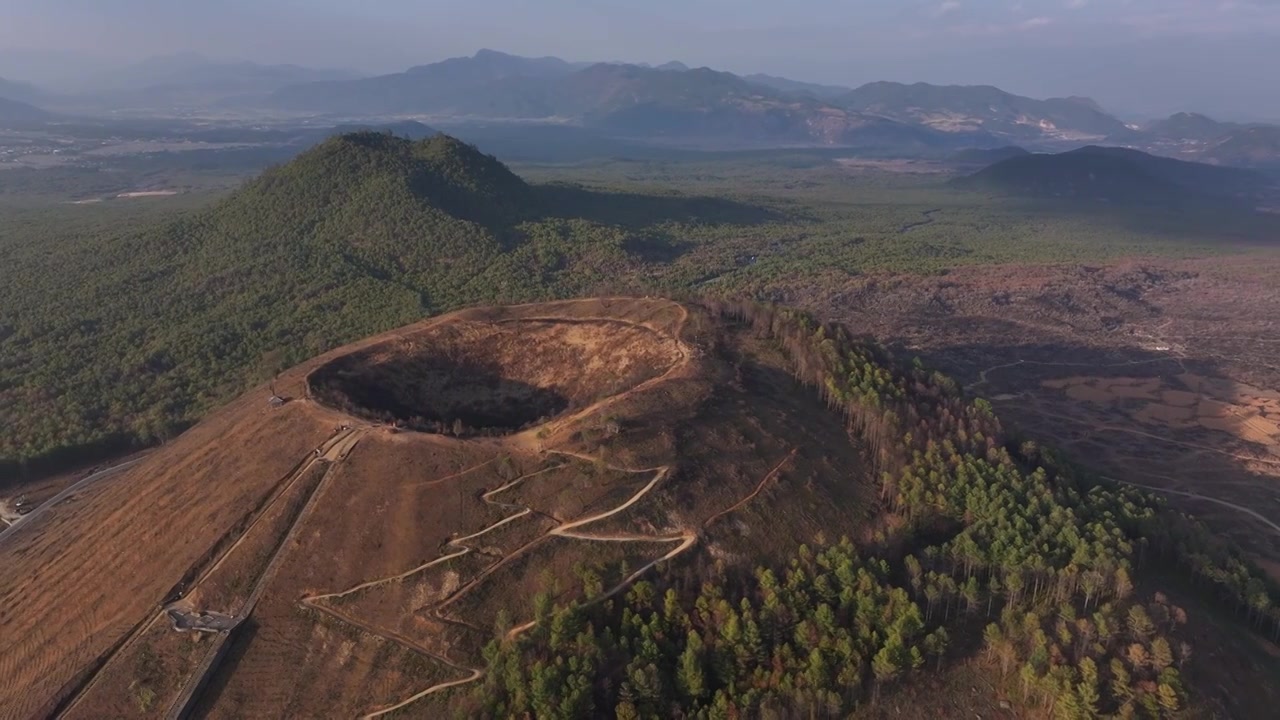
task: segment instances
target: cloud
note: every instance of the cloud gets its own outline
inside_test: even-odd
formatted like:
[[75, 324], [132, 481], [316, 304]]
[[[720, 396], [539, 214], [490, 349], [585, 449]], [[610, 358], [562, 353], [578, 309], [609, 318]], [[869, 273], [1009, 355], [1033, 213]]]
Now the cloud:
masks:
[[1018, 23], [1013, 27], [1019, 30], [1029, 30], [1044, 27], [1054, 23], [1055, 19], [1045, 16], [1037, 16]]
[[962, 3], [958, 0], [945, 0], [941, 4], [936, 7], [932, 13], [934, 17], [941, 17], [962, 8]]
[[1012, 22], [975, 22], [956, 24], [945, 28], [943, 32], [947, 35], [965, 37], [978, 37], [1011, 36], [1034, 32], [1056, 24], [1058, 20], [1047, 16], [1037, 16]]

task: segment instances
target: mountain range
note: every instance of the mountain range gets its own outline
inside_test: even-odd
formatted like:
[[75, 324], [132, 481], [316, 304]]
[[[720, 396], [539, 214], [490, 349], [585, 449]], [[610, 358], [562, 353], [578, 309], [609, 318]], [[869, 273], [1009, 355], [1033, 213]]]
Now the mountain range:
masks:
[[[1243, 127], [1184, 112], [1142, 127], [1125, 123], [1086, 97], [1036, 99], [1012, 94], [991, 86], [948, 86], [875, 82], [855, 88], [809, 83], [763, 74], [743, 76], [673, 62], [658, 66], [617, 63], [575, 63], [552, 57], [526, 58], [484, 49], [470, 57], [460, 57], [375, 77], [289, 85], [264, 100], [274, 110], [347, 115], [420, 115], [444, 118], [570, 122], [625, 136], [696, 141], [715, 139], [742, 144], [886, 145], [896, 149], [994, 148], [1014, 143], [1049, 150], [1102, 141], [1142, 148], [1168, 147], [1170, 153], [1205, 152], [1205, 147], [1188, 148], [1183, 145], [1222, 140]], [[1270, 161], [1264, 153], [1231, 154], [1254, 163]]]
[[[151, 59], [124, 69], [101, 73], [90, 83], [96, 90], [69, 103], [75, 109], [202, 107], [251, 113], [263, 111], [337, 115], [355, 122], [412, 115], [437, 121], [539, 122], [581, 126], [610, 137], [707, 147], [844, 146], [885, 154], [946, 156], [965, 148], [991, 149], [1014, 145], [1045, 151], [1062, 151], [1085, 144], [1121, 145], [1192, 160], [1259, 167], [1280, 166], [1280, 154], [1271, 138], [1275, 128], [1224, 123], [1196, 113], [1181, 113], [1142, 126], [1125, 123], [1086, 97], [1037, 99], [1013, 94], [995, 87], [874, 82], [856, 88], [810, 83], [765, 74], [741, 75], [671, 62], [662, 65], [574, 62], [554, 57], [524, 57], [483, 49], [472, 56], [452, 58], [385, 75], [361, 77], [341, 71], [211, 60], [192, 53]], [[32, 86], [0, 80], [0, 97], [64, 107]]]
[[[469, 58], [456, 58], [399, 73], [358, 80], [311, 83], [284, 88], [270, 96], [272, 106], [281, 109], [354, 115], [415, 114], [496, 119], [573, 121], [620, 135], [675, 139], [730, 140], [735, 143], [810, 143], [836, 145], [868, 145], [886, 143], [924, 147], [943, 146], [952, 140], [927, 128], [826, 104], [812, 97], [786, 93], [726, 72], [673, 64], [658, 68], [623, 64], [599, 63], [583, 66], [552, 58], [521, 58], [492, 51], [482, 51]], [[984, 142], [986, 138], [965, 138], [965, 142]]]
[[990, 86], [941, 86], [919, 83], [908, 85], [891, 82], [875, 82], [863, 86], [832, 101], [840, 106], [881, 115], [905, 122], [913, 122], [946, 132], [966, 132], [985, 131], [1001, 137], [1021, 139], [1052, 139], [1073, 141], [1122, 136], [1131, 129], [1124, 123], [1108, 114], [1093, 100], [1078, 97], [1038, 100], [1014, 95]]
[[1220, 164], [1247, 167], [1257, 167], [1275, 170], [1280, 168], [1280, 126], [1251, 126], [1237, 129], [1221, 137], [1201, 154], [1204, 159]]

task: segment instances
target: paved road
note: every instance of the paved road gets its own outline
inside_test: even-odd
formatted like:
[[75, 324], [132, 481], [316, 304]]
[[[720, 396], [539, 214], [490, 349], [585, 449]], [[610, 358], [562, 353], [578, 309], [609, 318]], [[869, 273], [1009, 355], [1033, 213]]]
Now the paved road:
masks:
[[90, 484], [108, 476], [126, 469], [140, 462], [146, 458], [138, 458], [94, 473], [76, 482], [42, 504], [7, 528], [0, 532], [0, 544], [4, 541], [12, 532], [33, 522], [46, 511], [85, 488]]

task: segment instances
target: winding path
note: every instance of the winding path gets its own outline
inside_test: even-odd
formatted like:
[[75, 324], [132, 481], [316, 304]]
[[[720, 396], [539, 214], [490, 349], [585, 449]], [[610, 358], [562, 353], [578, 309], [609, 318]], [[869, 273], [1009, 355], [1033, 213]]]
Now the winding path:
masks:
[[[1105, 430], [1133, 435], [1199, 451], [1212, 453], [1238, 460], [1280, 467], [1280, 461], [1258, 456], [1251, 457], [1205, 445], [1174, 439], [1132, 428], [1108, 424], [1100, 425], [1036, 407], [1035, 413], [1052, 419], [1091, 426], [1096, 430]], [[1244, 513], [1258, 520], [1279, 534], [1280, 525], [1251, 508], [1225, 500], [1192, 492], [1151, 485], [1105, 476], [1099, 476], [1106, 480], [1155, 492], [1186, 497], [1219, 505]], [[1020, 359], [1014, 362], [993, 366], [981, 371], [977, 381], [967, 386], [964, 390], [969, 391], [988, 383], [988, 373], [1001, 369], [1026, 364], [1045, 366], [1108, 368], [1163, 362], [1176, 362], [1182, 365], [1182, 357], [1173, 356], [1102, 365], [1086, 363], [1028, 361]], [[1143, 334], [1146, 338], [1163, 341], [1159, 337]], [[1167, 323], [1158, 330], [1167, 328]]]
[[1213, 503], [1233, 509], [1252, 516], [1280, 534], [1280, 525], [1250, 508], [1221, 499], [1190, 492], [1155, 486], [1103, 476], [1099, 476], [1107, 480], [1152, 491], [1182, 496]]
[[1273, 459], [1260, 456], [1249, 456], [1222, 450], [1211, 446], [1174, 439], [1123, 426], [1095, 423], [1039, 408], [1035, 408], [1035, 413], [1046, 417], [1089, 426], [1097, 430], [1104, 430], [1116, 432], [1121, 432], [1195, 450], [1212, 453], [1242, 461], [1280, 467], [1280, 459]]
[[46, 512], [91, 484], [135, 465], [146, 458], [138, 458], [95, 472], [73, 484], [38, 506], [26, 515], [14, 521], [0, 533], [0, 543], [19, 528], [32, 524], [37, 519]]
[[[672, 473], [671, 465], [640, 469], [625, 468], [605, 463], [610, 470], [627, 473], [654, 473], [649, 482], [616, 507], [567, 522], [525, 506], [496, 500], [495, 496], [536, 475], [565, 467], [556, 465], [523, 475], [481, 495], [484, 502], [514, 513], [474, 533], [447, 541], [444, 545], [456, 551], [401, 573], [364, 582], [342, 591], [303, 597], [300, 603], [371, 634], [388, 639], [467, 674], [465, 677], [432, 685], [392, 705], [365, 714], [362, 720], [371, 720], [405, 707], [434, 693], [474, 682], [484, 677], [484, 669], [468, 667], [396, 633], [373, 627], [321, 602], [387, 583], [398, 581], [438, 564], [480, 550], [465, 543], [514, 521], [537, 514], [557, 524], [541, 536], [504, 556], [434, 605], [429, 612], [439, 621], [473, 627], [465, 621], [444, 616], [441, 611], [468, 592], [499, 569], [541, 543], [556, 537], [596, 542], [678, 543], [673, 549], [638, 569], [591, 602], [603, 601], [624, 590], [650, 569], [693, 548], [700, 534], [692, 529], [659, 536], [620, 533], [597, 535], [579, 531], [583, 527], [619, 514], [636, 504]], [[684, 305], [674, 304], [680, 314], [672, 333], [679, 357], [665, 372], [623, 392], [597, 401], [569, 415], [509, 437], [508, 445], [598, 463], [600, 458], [565, 450], [545, 450], [541, 438], [571, 422], [666, 381], [687, 366], [691, 358], [690, 351], [680, 338], [690, 315]], [[751, 493], [728, 508], [712, 516], [712, 520], [739, 509], [760, 493], [794, 455], [794, 450], [768, 473]], [[491, 460], [421, 485], [434, 485], [481, 468]], [[513, 638], [535, 626], [536, 620], [511, 629], [507, 638]], [[520, 321], [566, 321], [566, 317], [522, 317]], [[618, 318], [571, 318], [575, 321], [606, 320], [617, 323]], [[644, 323], [624, 321], [630, 324], [655, 330]]]
[[708, 518], [703, 525], [704, 529], [708, 527], [715, 521], [743, 507], [761, 493], [769, 481], [777, 477], [785, 465], [793, 459], [798, 452], [798, 448], [793, 450], [766, 474], [754, 491], [730, 507]]
[[[456, 669], [468, 671], [468, 677], [433, 685], [389, 707], [374, 711], [363, 716], [367, 720], [392, 712], [436, 692], [475, 681], [484, 676], [483, 669], [467, 667], [398, 634], [360, 622], [321, 601], [340, 598], [362, 590], [403, 579], [438, 564], [479, 550], [465, 543], [519, 519], [537, 513], [533, 508], [493, 500], [494, 496], [538, 475], [563, 468], [565, 465], [554, 465], [521, 476], [483, 494], [480, 498], [486, 503], [516, 512], [472, 534], [449, 540], [445, 546], [460, 548], [454, 552], [401, 573], [368, 581], [339, 592], [307, 596], [301, 599], [301, 604], [327, 614], [372, 634], [390, 639]], [[457, 622], [442, 615], [441, 610], [458, 599], [506, 564], [520, 557], [534, 546], [554, 537], [599, 541], [637, 541], [658, 542], [683, 541], [678, 548], [635, 572], [609, 594], [615, 593], [662, 560], [671, 558], [693, 545], [697, 534], [685, 533], [670, 537], [655, 537], [635, 535], [617, 535], [595, 536], [573, 531], [582, 526], [610, 517], [627, 509], [640, 500], [670, 473], [667, 466], [636, 471], [610, 466], [615, 470], [627, 472], [654, 472], [654, 478], [619, 506], [573, 521], [563, 523], [485, 568], [482, 572], [438, 602], [430, 611], [436, 619], [446, 622]], [[585, 457], [573, 453], [563, 452], [566, 456]], [[529, 624], [521, 628], [533, 627]]]
[[1105, 364], [1089, 363], [1057, 362], [1036, 361], [1019, 359], [1013, 362], [993, 366], [980, 371], [978, 380], [964, 387], [967, 392], [988, 383], [988, 374], [997, 370], [1024, 365], [1032, 365], [1052, 367], [1071, 367], [1110, 368], [1125, 367], [1144, 364], [1150, 364], [1162, 362], [1172, 362], [1183, 363], [1180, 357], [1160, 357], [1147, 359]]
[[[508, 443], [517, 447], [533, 448], [539, 450], [543, 449], [540, 435], [549, 435], [569, 423], [620, 401], [635, 394], [666, 381], [677, 372], [685, 368], [690, 362], [690, 352], [681, 338], [689, 316], [688, 310], [683, 304], [673, 304], [681, 313], [670, 335], [674, 341], [679, 357], [663, 374], [645, 381], [623, 392], [599, 400], [568, 415], [508, 437]], [[656, 332], [654, 328], [643, 323], [602, 317], [562, 318], [548, 316], [523, 318], [522, 321], [544, 322], [583, 321], [599, 321], [618, 322]]]
[[[593, 599], [592, 603], [601, 602], [619, 594], [652, 568], [685, 552], [697, 543], [699, 532], [689, 529], [661, 536], [621, 533], [599, 535], [583, 532], [579, 529], [623, 512], [640, 501], [671, 474], [673, 468], [669, 465], [640, 469], [628, 468], [605, 464], [610, 470], [627, 473], [653, 473], [652, 479], [618, 506], [565, 523], [550, 517], [558, 524], [541, 536], [506, 555], [434, 605], [429, 612], [439, 621], [473, 627], [468, 623], [443, 616], [442, 611], [499, 569], [544, 541], [557, 537], [594, 542], [678, 543], [674, 548], [636, 570], [610, 589]], [[365, 714], [361, 720], [371, 720], [405, 707], [434, 693], [471, 683], [484, 677], [484, 670], [463, 665], [406, 637], [362, 622], [321, 601], [342, 597], [361, 590], [402, 579], [440, 563], [478, 551], [465, 543], [518, 519], [536, 514], [551, 517], [530, 507], [496, 500], [495, 496], [539, 474], [561, 469], [565, 465], [554, 465], [521, 476], [483, 494], [480, 498], [488, 504], [516, 512], [470, 535], [449, 540], [445, 545], [459, 550], [401, 573], [368, 581], [339, 592], [307, 596], [300, 603], [374, 635], [384, 637], [453, 668], [467, 673], [466, 677], [432, 685], [392, 705]], [[713, 515], [703, 524], [704, 528], [720, 517], [739, 509], [756, 497], [770, 481], [774, 480], [798, 451], [793, 450], [770, 470], [752, 492], [729, 507]], [[554, 450], [547, 453], [598, 463], [598, 458], [572, 451]], [[530, 621], [511, 629], [506, 638], [512, 639], [536, 626], [536, 621]]]
[[935, 208], [927, 210], [921, 212], [924, 219], [922, 220], [902, 225], [899, 230], [899, 234], [905, 234], [915, 229], [932, 224], [937, 221], [932, 215], [941, 212], [942, 208]]

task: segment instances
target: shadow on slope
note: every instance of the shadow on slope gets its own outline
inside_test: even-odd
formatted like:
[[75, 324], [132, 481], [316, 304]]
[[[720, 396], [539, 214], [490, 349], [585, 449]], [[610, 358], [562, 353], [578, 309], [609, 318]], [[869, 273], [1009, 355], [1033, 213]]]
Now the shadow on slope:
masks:
[[640, 228], [667, 223], [698, 225], [756, 225], [785, 220], [784, 214], [771, 209], [727, 199], [703, 196], [655, 195], [597, 189], [565, 184], [549, 184], [533, 188], [545, 217], [578, 218], [605, 225], [615, 225], [630, 228]]
[[1187, 356], [1136, 347], [1100, 347], [1042, 339], [1013, 324], [988, 321], [986, 332], [975, 325], [975, 333], [1007, 338], [991, 342], [947, 343], [914, 352], [928, 364], [965, 381], [968, 394], [989, 398], [1017, 441], [1029, 440], [1062, 450], [1055, 461], [1076, 466], [1093, 475], [1152, 489], [1174, 507], [1194, 514], [1270, 567], [1280, 567], [1275, 530], [1265, 523], [1280, 523], [1273, 486], [1280, 473], [1280, 457], [1250, 434], [1250, 407], [1231, 405], [1222, 390], [1249, 388], [1232, 379], [1218, 360], [1190, 351]]

